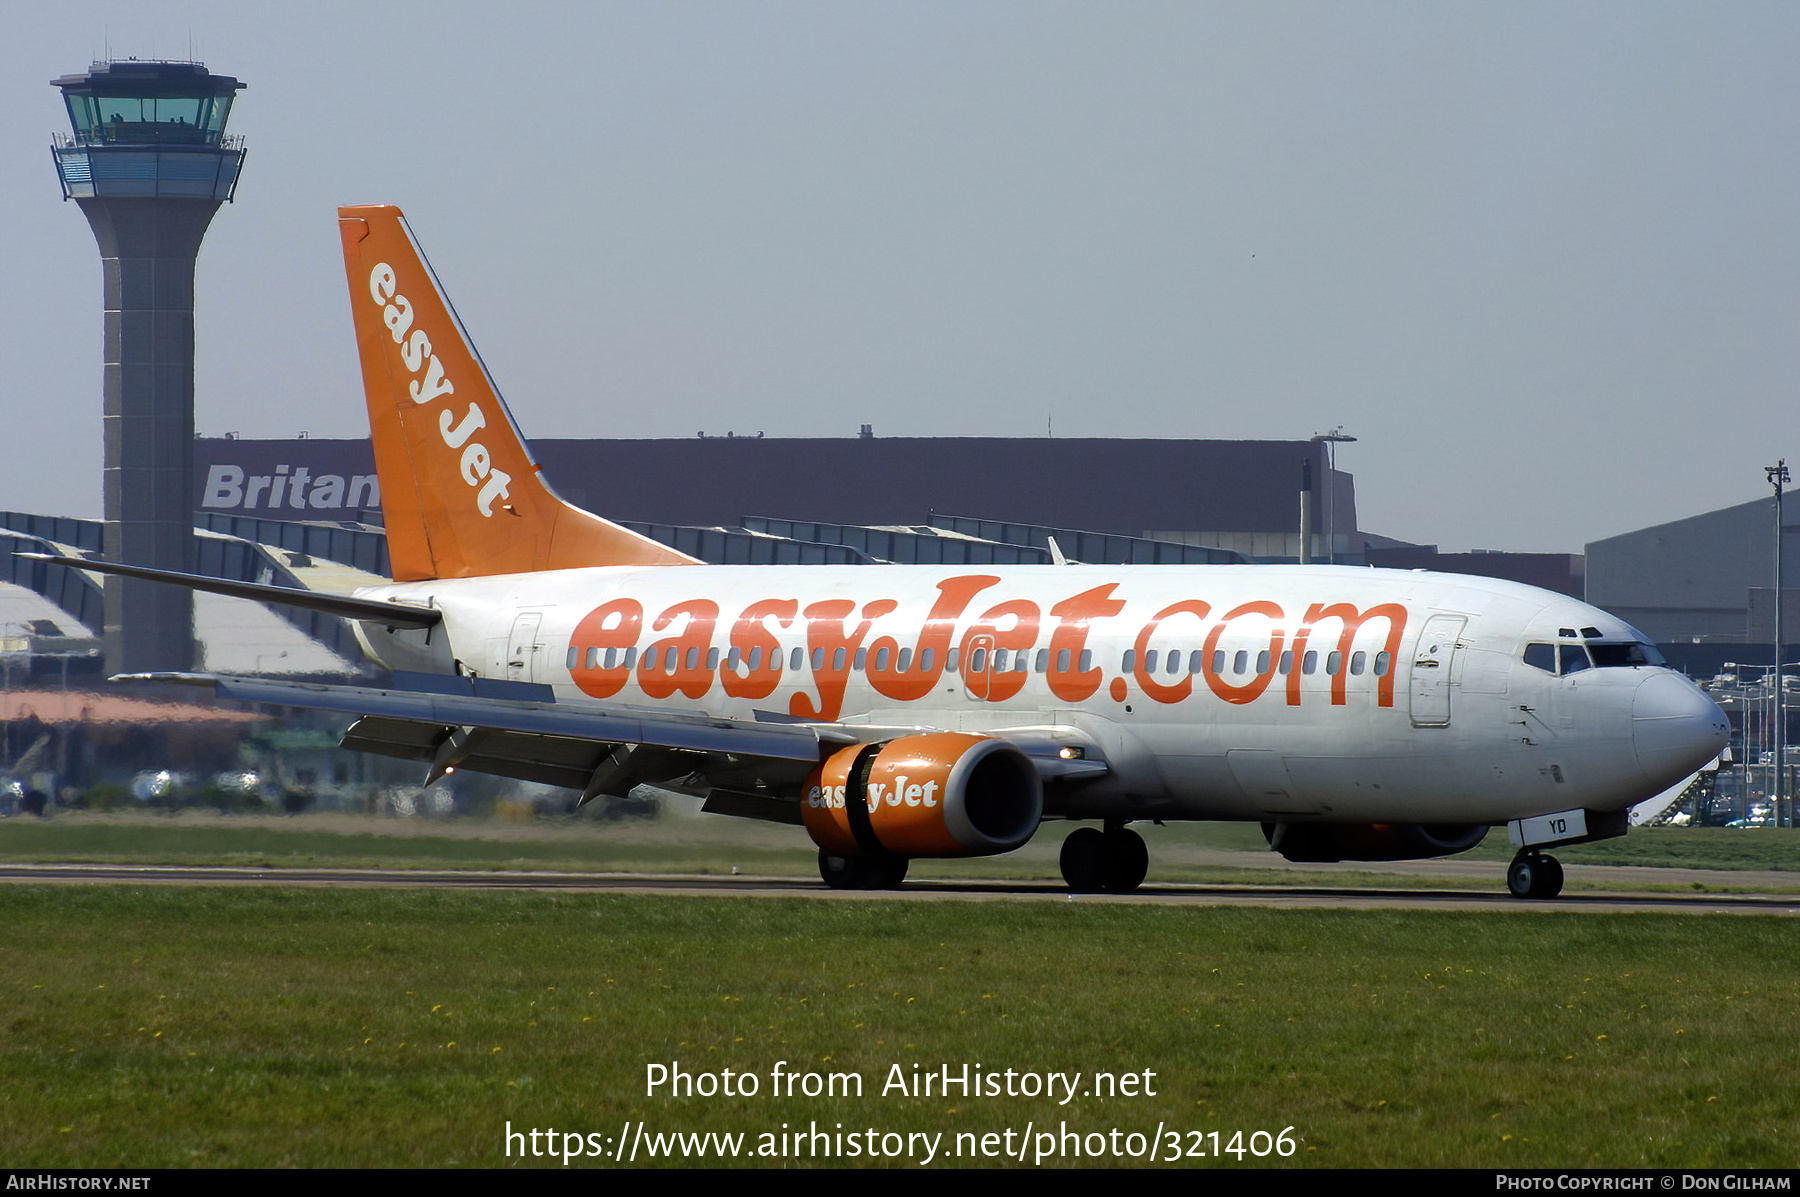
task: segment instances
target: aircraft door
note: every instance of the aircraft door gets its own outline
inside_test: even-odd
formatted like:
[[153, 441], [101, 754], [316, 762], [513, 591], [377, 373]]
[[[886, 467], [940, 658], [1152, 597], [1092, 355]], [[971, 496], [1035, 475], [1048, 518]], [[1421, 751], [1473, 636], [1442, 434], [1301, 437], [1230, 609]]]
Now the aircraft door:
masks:
[[508, 680], [533, 681], [537, 673], [537, 659], [542, 647], [537, 641], [537, 635], [542, 619], [542, 612], [525, 612], [516, 617], [509, 640], [505, 662], [505, 675]]
[[1462, 616], [1438, 615], [1430, 618], [1423, 627], [1415, 650], [1410, 683], [1411, 720], [1415, 727], [1447, 727], [1451, 720], [1451, 692], [1456, 683], [1455, 670], [1458, 638], [1467, 620]]

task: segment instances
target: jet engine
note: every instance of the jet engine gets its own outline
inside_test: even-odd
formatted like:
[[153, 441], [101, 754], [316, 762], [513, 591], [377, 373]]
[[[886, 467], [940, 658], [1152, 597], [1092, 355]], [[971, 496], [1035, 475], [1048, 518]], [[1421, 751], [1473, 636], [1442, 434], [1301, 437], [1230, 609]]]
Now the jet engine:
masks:
[[1488, 825], [1392, 824], [1262, 823], [1263, 832], [1271, 847], [1292, 862], [1334, 862], [1342, 860], [1391, 861], [1439, 857], [1463, 852], [1479, 844], [1490, 829]]
[[824, 855], [838, 858], [879, 857], [895, 858], [980, 856], [1007, 852], [1024, 844], [1036, 830], [1042, 817], [1042, 784], [1036, 769], [1021, 749], [1001, 739], [961, 733], [933, 733], [847, 747], [832, 755], [812, 772], [803, 791], [801, 809], [804, 825]]

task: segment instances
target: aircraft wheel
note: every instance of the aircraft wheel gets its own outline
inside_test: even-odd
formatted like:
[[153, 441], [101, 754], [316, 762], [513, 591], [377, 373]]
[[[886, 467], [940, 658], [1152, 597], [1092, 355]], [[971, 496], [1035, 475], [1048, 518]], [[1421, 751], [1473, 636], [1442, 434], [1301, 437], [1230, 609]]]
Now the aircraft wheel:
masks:
[[832, 888], [870, 890], [899, 888], [908, 872], [909, 859], [897, 856], [871, 857], [841, 857], [820, 850], [819, 865], [821, 878]]
[[1132, 892], [1140, 886], [1147, 874], [1148, 852], [1144, 840], [1135, 832], [1121, 826], [1105, 833], [1107, 852], [1104, 887], [1108, 892], [1121, 893]]
[[1540, 876], [1537, 891], [1533, 896], [1541, 898], [1556, 898], [1562, 890], [1564, 878], [1563, 867], [1553, 856], [1542, 856], [1540, 860]]
[[1537, 880], [1538, 866], [1538, 858], [1533, 854], [1521, 853], [1514, 858], [1507, 870], [1507, 884], [1509, 892], [1516, 898], [1531, 898]]
[[898, 889], [905, 879], [909, 865], [909, 859], [901, 856], [892, 856], [869, 860], [869, 883], [864, 887], [871, 889]]
[[1520, 852], [1510, 864], [1507, 873], [1508, 890], [1514, 897], [1544, 899], [1557, 897], [1561, 891], [1564, 878], [1562, 865], [1553, 857], [1533, 852]]
[[822, 880], [830, 887], [836, 889], [849, 889], [862, 888], [859, 884], [861, 872], [860, 863], [857, 859], [832, 855], [821, 849], [819, 853], [819, 869]]
[[1076, 893], [1095, 893], [1107, 887], [1109, 852], [1107, 838], [1099, 829], [1084, 826], [1072, 832], [1064, 840], [1059, 858], [1061, 873], [1070, 890]]

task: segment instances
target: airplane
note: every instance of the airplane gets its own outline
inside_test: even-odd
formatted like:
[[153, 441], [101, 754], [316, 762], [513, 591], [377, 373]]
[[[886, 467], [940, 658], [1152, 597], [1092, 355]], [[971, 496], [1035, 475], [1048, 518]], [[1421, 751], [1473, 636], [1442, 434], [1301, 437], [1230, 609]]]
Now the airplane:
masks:
[[1506, 876], [1519, 898], [1555, 898], [1564, 876], [1549, 848], [1626, 834], [1628, 809], [1717, 758], [1730, 736], [1726, 715], [1633, 628], [1584, 602], [1517, 583], [1462, 575], [1315, 565], [719, 566], [703, 564], [563, 501], [550, 487], [400, 211], [388, 205], [340, 208], [339, 222], [392, 565], [392, 583], [334, 596], [80, 559], [65, 564], [342, 614], [394, 682], [384, 689], [197, 674], [137, 675], [211, 686], [221, 697], [355, 714], [343, 746], [422, 762], [432, 782], [459, 768], [569, 788], [579, 804], [646, 784], [699, 797], [708, 812], [800, 825], [818, 848], [821, 879], [836, 889], [896, 888], [913, 859], [1001, 854], [1023, 846], [1046, 820], [1083, 821], [1061, 847], [1062, 877], [1074, 892], [1131, 892], [1145, 880], [1149, 851], [1131, 823], [1218, 819], [1259, 822], [1271, 849], [1292, 861], [1423, 859], [1466, 851], [1503, 823], [1517, 849]]

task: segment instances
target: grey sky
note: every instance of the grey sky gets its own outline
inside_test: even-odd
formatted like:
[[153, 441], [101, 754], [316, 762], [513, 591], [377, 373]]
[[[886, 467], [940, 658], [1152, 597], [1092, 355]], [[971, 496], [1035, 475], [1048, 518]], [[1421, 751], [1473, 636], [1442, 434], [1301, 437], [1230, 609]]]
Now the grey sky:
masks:
[[366, 436], [333, 209], [344, 202], [403, 206], [528, 435], [678, 436], [731, 429], [781, 435], [1022, 435], [1256, 438], [1299, 438], [1343, 422], [1366, 529], [1455, 548], [1579, 551], [1583, 542], [1766, 494], [1760, 467], [1800, 449], [1792, 418], [1800, 292], [1800, 166], [1790, 126], [1800, 105], [1800, 6], [1789, 4], [768, 3], [464, 4], [0, 3], [0, 202], [8, 221], [0, 274], [0, 387], [10, 445], [0, 507], [97, 516], [100, 466], [99, 260], [84, 219], [60, 199], [46, 143], [68, 124], [50, 80], [102, 56], [189, 57], [247, 81], [232, 122], [250, 146], [237, 203], [220, 211], [199, 260], [197, 423], [203, 434]]

